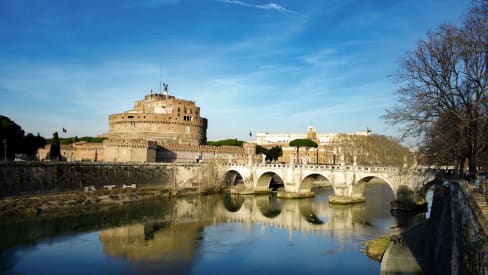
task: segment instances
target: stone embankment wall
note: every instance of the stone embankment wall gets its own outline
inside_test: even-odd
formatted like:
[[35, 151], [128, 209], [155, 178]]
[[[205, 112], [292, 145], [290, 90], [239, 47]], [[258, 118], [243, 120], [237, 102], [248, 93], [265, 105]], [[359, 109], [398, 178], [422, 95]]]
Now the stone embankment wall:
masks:
[[428, 222], [428, 233], [424, 259], [426, 259], [425, 270], [425, 274], [488, 274], [488, 221], [475, 200], [466, 182], [459, 182], [451, 181], [448, 187], [437, 187], [429, 221]]
[[105, 185], [115, 185], [115, 188], [122, 188], [123, 184], [128, 185], [159, 187], [177, 191], [190, 187], [195, 188], [203, 186], [215, 186], [220, 182], [214, 165], [202, 163], [184, 164], [153, 163], [147, 164], [97, 163], [52, 162], [12, 162], [0, 164], [0, 197], [19, 195], [37, 194], [57, 192], [82, 191], [87, 186], [93, 186], [97, 189], [103, 189]]

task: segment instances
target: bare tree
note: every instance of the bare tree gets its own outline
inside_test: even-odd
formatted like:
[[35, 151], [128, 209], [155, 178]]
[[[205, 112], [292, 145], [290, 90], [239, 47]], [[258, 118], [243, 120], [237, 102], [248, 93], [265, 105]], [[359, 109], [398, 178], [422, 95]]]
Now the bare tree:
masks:
[[334, 142], [340, 149], [340, 153], [343, 155], [345, 163], [351, 164], [355, 162], [360, 165], [381, 165], [402, 166], [407, 160], [407, 164], [413, 164], [413, 159], [409, 149], [401, 145], [398, 140], [382, 135], [355, 135], [341, 134], [334, 137]]
[[396, 76], [400, 85], [397, 91], [398, 101], [396, 106], [386, 111], [385, 117], [390, 123], [403, 125], [404, 136], [419, 136], [423, 138], [423, 146], [432, 155], [442, 156], [442, 161], [449, 161], [458, 164], [461, 171], [464, 165], [464, 159], [467, 159], [470, 173], [475, 174], [480, 154], [488, 150], [488, 128], [487, 119], [488, 101], [487, 92], [488, 84], [487, 80], [488, 58], [488, 24], [485, 0], [471, 10], [460, 27], [448, 24], [442, 25], [436, 30], [428, 33], [426, 39], [419, 41], [415, 51], [407, 53]]

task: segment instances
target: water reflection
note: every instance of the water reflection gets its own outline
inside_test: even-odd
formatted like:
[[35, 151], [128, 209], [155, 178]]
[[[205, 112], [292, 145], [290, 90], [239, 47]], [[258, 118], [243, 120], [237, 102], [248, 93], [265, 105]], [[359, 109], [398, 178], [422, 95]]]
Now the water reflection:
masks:
[[[107, 269], [112, 273], [162, 273], [166, 274], [253, 273], [323, 273], [338, 274], [368, 270], [378, 274], [379, 265], [358, 252], [362, 241], [390, 233], [392, 227], [405, 226], [423, 217], [392, 217], [389, 212], [389, 204], [393, 196], [386, 185], [373, 185], [366, 187], [367, 203], [345, 206], [329, 205], [328, 196], [334, 192], [331, 188], [317, 190], [314, 198], [294, 200], [280, 199], [274, 196], [233, 196], [229, 194], [171, 199], [109, 210], [101, 213], [75, 214], [62, 217], [40, 217], [30, 221], [14, 222], [0, 222], [0, 233], [8, 243], [2, 242], [0, 272], [13, 272], [28, 273], [37, 268], [47, 272], [54, 270], [63, 273], [72, 272], [74, 267], [80, 273], [107, 273]], [[70, 259], [69, 253], [58, 253], [66, 248], [66, 243], [76, 243], [77, 251]], [[62, 264], [82, 262], [95, 261], [91, 264], [79, 268]], [[55, 269], [44, 263], [54, 262], [52, 258], [62, 259]], [[32, 244], [31, 248], [15, 246], [19, 244]], [[48, 239], [48, 246], [39, 239]], [[86, 255], [95, 255], [93, 260]]]
[[272, 218], [276, 217], [281, 214], [281, 208], [282, 208], [280, 200], [275, 196], [273, 195], [269, 195], [271, 196], [261, 196], [255, 197], [256, 203], [257, 206], [262, 215], [268, 218]]
[[224, 206], [227, 210], [231, 212], [235, 212], [239, 210], [241, 207], [244, 201], [244, 198], [239, 196], [231, 196], [231, 194], [229, 193], [223, 193], [221, 196]]
[[142, 268], [145, 274], [151, 271], [167, 273], [182, 274], [188, 273], [195, 258], [195, 253], [198, 249], [199, 241], [202, 237], [201, 235], [203, 227], [197, 224], [185, 224], [173, 225], [163, 224], [145, 223], [103, 230], [99, 231], [99, 239], [103, 246], [103, 252], [109, 256], [127, 259], [131, 262], [136, 263], [139, 272]]

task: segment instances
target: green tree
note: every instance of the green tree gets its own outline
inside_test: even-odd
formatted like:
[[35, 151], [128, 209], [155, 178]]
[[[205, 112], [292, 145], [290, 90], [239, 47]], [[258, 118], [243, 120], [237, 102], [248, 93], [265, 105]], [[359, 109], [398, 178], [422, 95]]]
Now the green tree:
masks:
[[[16, 153], [22, 153], [30, 155], [35, 156], [38, 148], [45, 146], [46, 140], [38, 134], [35, 136], [30, 133], [24, 136], [24, 132], [20, 126], [6, 116], [0, 116], [0, 139], [1, 159], [5, 158], [4, 157], [5, 151], [5, 147], [7, 147], [7, 159], [14, 159]], [[6, 143], [5, 145], [4, 140]]]
[[5, 148], [7, 155], [7, 159], [13, 159], [16, 151], [21, 145], [24, 134], [24, 132], [19, 125], [18, 125], [13, 121], [8, 118], [8, 117], [0, 115], [0, 141], [2, 160], [5, 156]]
[[289, 144], [289, 146], [296, 147], [297, 153], [297, 162], [301, 162], [299, 155], [299, 148], [302, 147], [308, 147], [306, 148], [312, 147], [317, 148], [318, 146], [319, 145], [315, 142], [309, 139], [294, 139], [296, 140], [292, 140]]
[[278, 158], [282, 156], [282, 148], [279, 146], [273, 146], [270, 150], [269, 148], [268, 155], [267, 153], [266, 158], [272, 161], [274, 161], [278, 160]]
[[257, 145], [256, 148], [256, 154], [263, 154], [266, 156], [266, 160], [267, 160], [271, 161], [276, 160], [281, 156], [282, 156], [282, 148], [279, 146], [273, 146], [272, 148], [268, 149], [260, 145]]
[[37, 150], [40, 148], [45, 146], [47, 142], [46, 143], [46, 139], [40, 136], [39, 133], [35, 137], [33, 134], [29, 133], [23, 137], [22, 148], [17, 152], [28, 154], [26, 155], [34, 156], [37, 154]]
[[256, 154], [263, 154], [267, 155], [268, 151], [269, 150], [264, 147], [260, 145], [256, 145]]
[[60, 142], [59, 137], [57, 132], [53, 132], [53, 137], [51, 141], [51, 145], [49, 154], [49, 158], [52, 159], [60, 160], [61, 156], [60, 146]]

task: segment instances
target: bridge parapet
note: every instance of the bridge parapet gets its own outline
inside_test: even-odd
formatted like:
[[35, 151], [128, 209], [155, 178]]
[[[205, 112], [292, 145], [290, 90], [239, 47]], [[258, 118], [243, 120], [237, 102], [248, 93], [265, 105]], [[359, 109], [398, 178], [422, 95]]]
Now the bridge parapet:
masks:
[[308, 194], [314, 195], [311, 190], [313, 186], [318, 183], [329, 182], [333, 188], [336, 196], [341, 197], [340, 201], [359, 201], [364, 201], [364, 190], [368, 182], [375, 178], [379, 179], [387, 183], [393, 192], [395, 200], [403, 200], [416, 201], [421, 187], [431, 178], [428, 174], [428, 169], [422, 169], [418, 167], [410, 168], [399, 167], [377, 166], [302, 164], [264, 163], [244, 164], [229, 163], [222, 166], [223, 174], [231, 172], [235, 175], [231, 177], [226, 177], [231, 180], [236, 179], [232, 185], [236, 185], [238, 180], [243, 183], [247, 193], [254, 191], [259, 192], [268, 191], [278, 184], [283, 186], [282, 193], [286, 193], [288, 197], [301, 197]]

